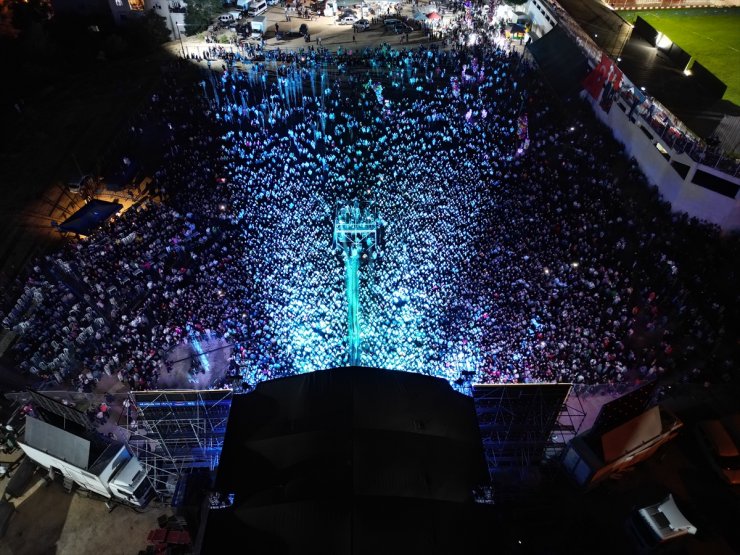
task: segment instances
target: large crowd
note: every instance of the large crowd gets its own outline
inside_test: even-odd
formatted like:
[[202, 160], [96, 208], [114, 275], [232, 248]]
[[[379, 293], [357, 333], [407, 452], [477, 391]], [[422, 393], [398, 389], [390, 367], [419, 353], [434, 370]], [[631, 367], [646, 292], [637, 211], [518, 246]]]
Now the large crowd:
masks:
[[88, 391], [105, 372], [138, 389], [155, 388], [160, 374], [171, 370], [170, 349], [199, 337], [221, 337], [232, 346], [230, 373], [247, 383], [347, 364], [347, 322], [343, 256], [332, 247], [333, 206], [356, 198], [375, 204], [382, 241], [359, 268], [363, 365], [424, 373], [456, 381], [464, 375], [483, 383], [540, 382], [621, 383], [669, 375], [681, 380], [726, 381], [738, 363], [736, 269], [738, 243], [715, 228], [672, 212], [610, 136], [577, 101], [558, 107], [531, 67], [499, 41], [485, 41], [472, 47], [393, 49], [386, 46], [336, 54], [317, 48], [274, 54], [266, 61], [248, 63], [231, 53], [222, 71], [208, 71], [197, 84], [171, 72], [139, 120], [166, 128], [166, 154], [152, 184], [153, 199], [133, 207], [87, 238], [70, 240], [64, 249], [38, 260], [15, 307], [8, 307], [2, 323], [20, 334], [11, 351], [21, 370]]

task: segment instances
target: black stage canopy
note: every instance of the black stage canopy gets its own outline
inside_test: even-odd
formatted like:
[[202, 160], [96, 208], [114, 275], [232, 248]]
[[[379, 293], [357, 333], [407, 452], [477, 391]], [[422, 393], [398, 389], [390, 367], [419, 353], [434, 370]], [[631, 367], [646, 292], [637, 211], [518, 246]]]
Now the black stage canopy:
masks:
[[75, 233], [81, 235], [89, 235], [101, 225], [109, 218], [123, 208], [122, 204], [97, 199], [93, 199], [73, 214], [57, 227], [61, 231]]
[[316, 372], [262, 383], [250, 394], [234, 396], [215, 487], [221, 493], [235, 495], [231, 508], [210, 510], [201, 541], [201, 553], [217, 553], [236, 544], [249, 553], [312, 554], [359, 554], [468, 553], [480, 546], [502, 541], [488, 506], [474, 503], [473, 490], [489, 481], [472, 399], [454, 391], [447, 381], [417, 374], [355, 367]]
[[578, 95], [582, 88], [582, 81], [589, 71], [587, 59], [573, 40], [569, 37], [567, 33], [558, 26], [554, 28], [541, 38], [531, 43], [527, 47], [532, 54], [546, 79], [560, 97], [570, 97]]

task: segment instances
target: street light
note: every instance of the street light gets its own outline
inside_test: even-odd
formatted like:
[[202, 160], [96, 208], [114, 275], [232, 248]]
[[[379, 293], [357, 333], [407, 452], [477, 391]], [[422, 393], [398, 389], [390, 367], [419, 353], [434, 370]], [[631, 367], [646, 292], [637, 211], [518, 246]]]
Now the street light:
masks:
[[185, 59], [185, 52], [184, 45], [182, 39], [180, 25], [184, 25], [179, 22], [175, 23], [172, 18], [172, 14], [168, 9], [168, 14], [170, 21], [171, 26], [173, 29], [173, 31], [176, 30], [177, 36], [180, 42], [182, 55]]
[[185, 52], [184, 46], [182, 38], [182, 30], [180, 29], [180, 25], [185, 25], [177, 21], [176, 25], [178, 37], [180, 42], [183, 59], [184, 58], [186, 57]]

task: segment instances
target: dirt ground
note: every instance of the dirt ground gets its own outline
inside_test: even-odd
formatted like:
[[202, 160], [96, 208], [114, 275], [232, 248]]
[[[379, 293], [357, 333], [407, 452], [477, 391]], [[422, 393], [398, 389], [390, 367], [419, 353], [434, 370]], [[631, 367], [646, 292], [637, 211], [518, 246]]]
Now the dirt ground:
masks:
[[[172, 516], [171, 508], [151, 505], [143, 514], [124, 507], [116, 507], [110, 513], [103, 500], [89, 498], [77, 490], [67, 494], [60, 483], [47, 484], [41, 473], [36, 473], [25, 495], [11, 501], [15, 508], [5, 535], [0, 541], [0, 555], [32, 555], [63, 554], [90, 555], [104, 553], [111, 555], [134, 555], [147, 548], [147, 535], [149, 531], [158, 528], [157, 518], [162, 515]], [[23, 454], [19, 449], [13, 455], [0, 455], [0, 464], [17, 463]], [[0, 495], [4, 496], [9, 478], [0, 479]]]

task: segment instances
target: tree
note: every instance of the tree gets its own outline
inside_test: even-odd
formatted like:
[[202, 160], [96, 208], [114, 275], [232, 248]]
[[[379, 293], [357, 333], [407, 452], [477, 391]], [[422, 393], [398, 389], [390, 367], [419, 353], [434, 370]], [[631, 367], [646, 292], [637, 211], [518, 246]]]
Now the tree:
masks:
[[125, 54], [128, 46], [126, 41], [119, 35], [114, 33], [105, 38], [102, 45], [102, 52], [104, 52], [106, 59], [113, 59], [113, 60], [122, 58]]
[[125, 36], [130, 48], [135, 51], [144, 52], [152, 52], [162, 44], [170, 40], [170, 33], [166, 26], [165, 19], [159, 15], [153, 9], [148, 11], [140, 17], [133, 18], [127, 22], [124, 30]]
[[54, 50], [53, 43], [50, 39], [49, 35], [43, 23], [37, 22], [31, 22], [25, 28], [21, 35], [20, 40], [21, 47], [27, 56], [43, 59], [54, 56]]
[[12, 25], [17, 29], [21, 31], [36, 23], [42, 23], [50, 18], [50, 3], [45, 3], [40, 0], [14, 0], [16, 1], [6, 3], [10, 11], [12, 19]]
[[222, 0], [190, 0], [187, 5], [187, 11], [185, 17], [185, 23], [187, 27], [187, 33], [191, 34], [206, 30], [213, 22], [215, 18], [223, 9]]

